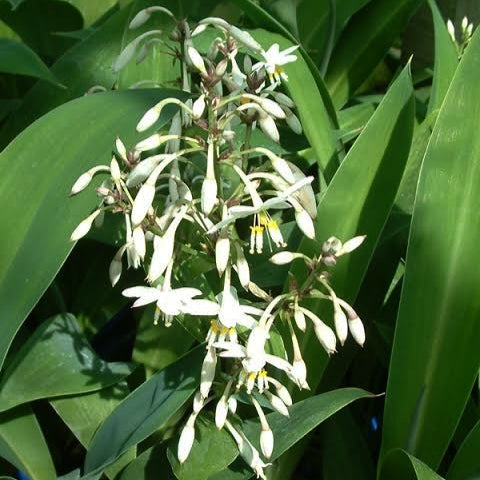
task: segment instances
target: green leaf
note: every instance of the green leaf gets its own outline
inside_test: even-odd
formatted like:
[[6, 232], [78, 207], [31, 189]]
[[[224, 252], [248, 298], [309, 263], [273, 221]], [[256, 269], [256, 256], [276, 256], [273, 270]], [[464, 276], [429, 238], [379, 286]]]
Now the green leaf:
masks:
[[[89, 445], [94, 434], [102, 423], [119, 404], [129, 393], [128, 387], [124, 382], [118, 385], [107, 388], [100, 391], [80, 395], [61, 398], [50, 400], [51, 405], [75, 436], [86, 449]], [[110, 478], [114, 478], [116, 474], [135, 458], [136, 449], [133, 447], [118, 458], [116, 462], [106, 469], [106, 473]]]
[[366, 5], [363, 9], [353, 16], [341, 35], [332, 55], [332, 59], [328, 67], [325, 82], [336, 107], [341, 107], [351, 98], [360, 85], [366, 80], [391, 46], [393, 42], [407, 23], [410, 17], [422, 2], [422, 0], [398, 0], [393, 3], [389, 0], [375, 0]]
[[48, 448], [35, 416], [29, 406], [20, 406], [15, 409], [5, 413], [0, 414], [0, 456], [28, 475], [33, 480], [50, 480], [56, 477], [55, 470]]
[[93, 391], [98, 390], [117, 383], [132, 372], [134, 366], [124, 363], [108, 363], [100, 359], [92, 349], [81, 332], [75, 317], [69, 314], [55, 316], [43, 323], [19, 350], [11, 364], [7, 368], [0, 384], [0, 411], [4, 411], [17, 405], [39, 399]]
[[[358, 399], [373, 397], [371, 393], [355, 388], [344, 388], [314, 396], [299, 402], [289, 408], [289, 418], [275, 412], [271, 413], [266, 416], [268, 422], [274, 434], [275, 444], [272, 456], [270, 460], [274, 461], [281, 455], [321, 423], [346, 406]], [[252, 477], [253, 473], [240, 458], [225, 471], [213, 476], [211, 480], [245, 480]], [[244, 426], [244, 432], [251, 442], [258, 446], [258, 439], [260, 432], [260, 426], [258, 420], [248, 420]]]
[[226, 429], [218, 430], [214, 422], [210, 419], [204, 416], [199, 416], [196, 421], [195, 426], [195, 440], [191, 451], [186, 461], [182, 464], [179, 463], [176, 455], [177, 450], [178, 438], [173, 441], [167, 452], [168, 458], [173, 471], [178, 480], [207, 480], [213, 475], [219, 472], [223, 472], [235, 459], [238, 455], [238, 447], [233, 439]]
[[335, 6], [335, 15], [333, 19], [330, 6], [331, 0], [303, 0], [297, 7], [298, 24], [302, 43], [317, 64], [320, 64], [326, 51], [326, 46], [328, 39], [328, 32], [332, 25], [328, 25], [333, 21], [333, 39], [334, 41], [344, 27], [349, 18], [371, 0], [337, 0], [333, 2]]
[[93, 2], [90, 0], [66, 0], [71, 4], [77, 8], [81, 13], [84, 20], [84, 26], [88, 27], [98, 20], [104, 15], [108, 13], [110, 9], [114, 8], [119, 3], [118, 0], [104, 0], [101, 2]]
[[[303, 127], [304, 132], [317, 157], [318, 165], [329, 182], [338, 166], [337, 148], [335, 136], [331, 127], [331, 122], [321, 94], [310, 71], [309, 67], [303, 58], [298, 56], [296, 62], [286, 65], [285, 70], [288, 76], [288, 81], [286, 85], [294, 102]], [[281, 36], [262, 30], [256, 30], [252, 32], [255, 39], [266, 48], [273, 43], [278, 43], [282, 50], [295, 44]]]
[[435, 47], [435, 57], [433, 81], [431, 95], [428, 106], [428, 113], [432, 112], [440, 107], [444, 99], [458, 65], [458, 55], [456, 47], [449, 34], [444, 20], [434, 0], [429, 0], [429, 5], [432, 12], [434, 25]]
[[166, 448], [164, 444], [158, 444], [148, 449], [141, 454], [124, 469], [119, 475], [118, 480], [158, 480], [158, 472], [162, 472], [162, 480], [175, 480], [175, 476], [167, 459]]
[[480, 226], [478, 203], [480, 192], [480, 140], [478, 133], [480, 92], [470, 87], [475, 85], [480, 74], [480, 33], [477, 31], [461, 61], [440, 111], [425, 155], [418, 186], [410, 234], [402, 293], [388, 380], [383, 433], [382, 457], [391, 449], [398, 447], [405, 449], [435, 469], [438, 465], [451, 439], [471, 391], [480, 360], [478, 341], [480, 334], [480, 272], [478, 268], [478, 233]]
[[[93, 86], [100, 86], [108, 90], [112, 89], [118, 80], [118, 75], [113, 72], [112, 65], [115, 59], [120, 53], [123, 44], [132, 34], [128, 29], [129, 19], [142, 7], [155, 2], [137, 1], [134, 6], [130, 5], [114, 14], [98, 29], [83, 41], [75, 45], [51, 66], [51, 71], [67, 89], [61, 89], [45, 83], [38, 83], [27, 93], [22, 104], [0, 131], [0, 145], [4, 145], [10, 141], [28, 125], [41, 116], [56, 107], [75, 98], [84, 96]], [[166, 68], [157, 68], [158, 64], [165, 67], [164, 58], [157, 55], [148, 57], [144, 62], [137, 67], [128, 68], [122, 75], [122, 84], [128, 86], [140, 80], [147, 78], [156, 81], [174, 72], [170, 65]], [[156, 20], [148, 24], [148, 28], [154, 28], [159, 26]], [[164, 16], [159, 15], [153, 18], [162, 20]], [[141, 27], [136, 34], [143, 32]], [[34, 19], [41, 15], [32, 15]], [[38, 3], [34, 1], [25, 5]]]
[[358, 480], [369, 480], [375, 478], [375, 470], [369, 449], [359, 425], [348, 410], [343, 410], [333, 417], [324, 423], [320, 429], [322, 449], [323, 480], [353, 479]]
[[12, 29], [22, 40], [26, 44], [45, 60], [52, 61], [57, 58], [72, 46], [74, 42], [72, 39], [58, 37], [51, 34], [61, 31], [72, 31], [81, 29], [83, 25], [83, 20], [79, 11], [71, 5], [63, 1], [57, 0], [38, 0], [23, 2], [13, 10], [6, 0], [0, 0], [0, 19]]
[[56, 85], [61, 85], [36, 53], [23, 43], [13, 40], [4, 38], [0, 38], [0, 71], [8, 73], [31, 76], [48, 81]]
[[434, 111], [426, 117], [420, 125], [416, 126], [414, 131], [411, 148], [405, 169], [397, 194], [395, 205], [404, 212], [411, 215], [413, 211], [414, 204], [418, 181], [421, 167], [427, 147], [437, 118], [438, 111]]
[[[112, 92], [83, 97], [60, 107], [37, 121], [14, 140], [0, 155], [0, 163], [3, 167], [4, 173], [0, 181], [0, 201], [10, 206], [1, 213], [0, 234], [4, 240], [0, 254], [0, 364], [2, 364], [12, 339], [26, 316], [48, 286], [74, 245], [69, 240], [69, 236], [78, 223], [85, 217], [98, 201], [93, 189], [72, 199], [68, 199], [69, 190], [78, 176], [94, 164], [108, 162], [117, 135], [121, 136], [128, 145], [140, 136], [134, 132], [135, 126], [144, 111], [161, 99], [177, 93], [158, 89], [151, 90]], [[20, 191], [29, 193], [22, 202], [11, 202]], [[173, 114], [171, 110], [160, 120], [164, 122]]]
[[382, 480], [444, 480], [424, 463], [419, 460], [412, 455], [405, 451], [400, 449], [394, 449], [386, 457], [381, 469], [379, 478]]
[[480, 479], [480, 466], [478, 460], [478, 454], [480, 446], [480, 421], [475, 424], [461, 445], [452, 462], [448, 471], [447, 480], [476, 480]]
[[187, 352], [195, 340], [190, 335], [186, 334], [185, 330], [180, 322], [176, 321], [168, 328], [164, 328], [154, 325], [152, 320], [154, 316], [153, 307], [148, 307], [142, 312], [137, 331], [133, 354], [133, 359], [137, 362], [141, 363], [151, 369], [158, 370], [163, 368], [174, 361], [180, 356]]
[[429, 0], [428, 3], [432, 11], [433, 23], [435, 30], [435, 63], [433, 77], [432, 91], [428, 105], [428, 113], [432, 112], [441, 106], [456, 70], [458, 65], [458, 55], [457, 50], [449, 34], [442, 16], [434, 0]]
[[163, 425], [176, 413], [192, 394], [197, 386], [199, 381], [201, 367], [205, 353], [205, 345], [201, 345], [180, 359], [153, 376], [134, 391], [120, 404], [106, 420], [95, 435], [89, 447], [85, 461], [85, 473], [98, 473], [120, 456], [126, 450], [146, 438]]

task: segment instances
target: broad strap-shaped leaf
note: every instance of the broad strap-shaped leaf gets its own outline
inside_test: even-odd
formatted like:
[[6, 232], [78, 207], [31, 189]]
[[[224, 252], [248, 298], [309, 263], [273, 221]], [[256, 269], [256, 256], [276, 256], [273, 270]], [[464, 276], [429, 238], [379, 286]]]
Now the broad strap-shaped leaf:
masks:
[[[156, 3], [154, 0], [137, 0], [114, 14], [87, 38], [73, 46], [51, 66], [51, 71], [67, 89], [60, 89], [55, 86], [41, 82], [36, 84], [25, 96], [22, 104], [0, 131], [0, 145], [4, 146], [36, 119], [53, 109], [75, 98], [81, 97], [93, 87], [102, 87], [110, 91], [119, 82], [122, 87], [129, 87], [134, 83], [147, 78], [155, 82], [169, 80], [176, 70], [171, 67], [171, 56], [158, 54], [158, 47], [154, 47], [154, 55], [145, 59], [140, 65], [129, 67], [119, 75], [114, 72], [112, 66], [114, 61], [133, 34], [141, 34], [145, 29], [158, 28], [164, 29], [165, 16], [154, 16], [151, 22], [132, 32], [128, 31], [128, 23], [138, 10]], [[69, 7], [74, 8], [64, 2], [57, 1]], [[26, 6], [38, 2], [27, 2]], [[175, 84], [168, 84], [169, 88]]]
[[95, 474], [100, 472], [119, 457], [122, 453], [146, 438], [163, 425], [177, 412], [192, 394], [199, 382], [201, 366], [205, 355], [205, 346], [201, 345], [180, 359], [153, 376], [134, 391], [113, 411], [96, 433], [87, 452], [84, 470], [86, 474]]
[[99, 390], [119, 382], [133, 371], [133, 365], [119, 362], [108, 363], [99, 358], [92, 349], [83, 335], [75, 318], [69, 314], [64, 314], [55, 317], [43, 323], [27, 341], [22, 346], [5, 372], [0, 383], [0, 412], [20, 404], [43, 398], [48, 398]]
[[434, 26], [435, 53], [434, 73], [430, 100], [429, 100], [427, 114], [432, 112], [440, 107], [444, 99], [458, 65], [458, 54], [454, 43], [449, 34], [443, 17], [436, 4], [435, 0], [428, 1], [432, 14]]
[[456, 454], [449, 468], [447, 476], [447, 480], [461, 480], [470, 479], [472, 480], [480, 478], [480, 465], [478, 459], [478, 454], [480, 447], [480, 421], [478, 421], [464, 440]]
[[50, 480], [56, 476], [54, 466], [49, 452], [48, 447], [34, 413], [29, 406], [24, 405], [16, 408], [8, 412], [0, 414], [0, 456], [28, 475], [33, 480]]
[[[2, 364], [11, 342], [21, 324], [52, 280], [74, 245], [68, 240], [72, 231], [98, 201], [93, 188], [72, 199], [67, 198], [71, 187], [78, 176], [94, 164], [109, 163], [116, 135], [122, 137], [128, 146], [140, 138], [135, 132], [135, 126], [144, 111], [166, 96], [176, 95], [175, 91], [153, 90], [111, 92], [87, 96], [64, 105], [41, 118], [15, 139], [0, 155], [0, 163], [4, 172], [0, 180], [0, 201], [9, 207], [3, 209], [0, 215], [0, 234], [4, 240], [0, 254], [0, 365]], [[165, 122], [173, 112], [167, 110], [159, 123]], [[12, 201], [18, 197], [20, 191], [27, 193], [20, 201]]]
[[422, 0], [400, 0], [393, 2], [389, 0], [376, 0], [371, 2], [353, 16], [347, 26], [343, 31], [332, 54], [332, 59], [329, 65], [325, 79], [326, 84], [336, 108], [343, 106], [353, 95], [357, 89], [370, 75], [372, 71], [384, 56], [404, 27], [413, 13], [422, 2]]
[[[301, 244], [299, 250], [309, 255], [317, 253], [321, 243], [333, 234], [344, 241], [356, 235], [366, 234], [367, 238], [359, 249], [339, 259], [332, 276], [332, 281], [339, 296], [352, 303], [355, 299], [391, 209], [405, 165], [412, 137], [413, 119], [413, 90], [408, 67], [406, 67], [392, 86], [343, 161], [320, 202], [318, 210], [318, 221], [316, 227], [318, 244], [305, 239]], [[300, 338], [304, 359], [309, 367], [308, 382], [313, 391], [317, 388], [329, 360], [311, 329], [307, 329], [306, 334]], [[315, 311], [325, 320], [331, 318], [331, 306], [325, 303], [309, 305]], [[292, 272], [299, 282], [307, 274], [302, 266], [293, 264]], [[295, 462], [287, 456], [284, 463]], [[302, 391], [297, 396], [309, 395]], [[298, 453], [291, 454], [298, 458]]]
[[478, 214], [478, 199], [480, 195], [480, 138], [477, 133], [480, 120], [480, 92], [473, 88], [480, 75], [480, 32], [477, 31], [462, 59], [440, 110], [424, 160], [418, 186], [410, 234], [403, 287], [388, 380], [383, 433], [382, 457], [395, 447], [403, 448], [432, 467], [437, 467], [451, 439], [471, 391], [480, 360], [478, 341], [480, 337], [480, 271], [477, 267], [478, 259], [478, 233], [480, 229], [480, 218]]
[[[99, 391], [73, 396], [71, 396], [50, 400], [50, 404], [75, 436], [86, 449], [89, 445], [95, 433], [103, 422], [127, 395], [129, 391], [125, 381], [119, 384]], [[115, 478], [116, 474], [135, 458], [137, 448], [133, 447], [120, 456], [118, 460], [107, 468], [105, 472], [109, 478]]]
[[45, 80], [58, 86], [60, 83], [50, 71], [49, 69], [36, 53], [25, 44], [14, 40], [4, 38], [0, 38], [0, 72], [31, 76]]
[[162, 480], [175, 480], [176, 478], [173, 473], [167, 458], [167, 453], [165, 444], [157, 444], [143, 452], [124, 469], [119, 475], [118, 480], [158, 480], [158, 472], [161, 472], [162, 476]]
[[417, 458], [402, 449], [393, 449], [386, 457], [381, 466], [381, 469], [379, 473], [379, 480], [444, 480], [428, 466]]
[[[343, 388], [311, 397], [295, 404], [289, 408], [289, 418], [275, 412], [267, 415], [267, 420], [274, 434], [275, 444], [270, 462], [276, 459], [321, 423], [346, 406], [357, 400], [375, 396], [370, 393], [358, 388]], [[252, 477], [253, 473], [240, 457], [225, 471], [213, 476], [210, 480], [245, 480]], [[248, 420], [244, 426], [244, 432], [251, 442], [258, 447], [260, 430], [260, 426], [258, 420]]]

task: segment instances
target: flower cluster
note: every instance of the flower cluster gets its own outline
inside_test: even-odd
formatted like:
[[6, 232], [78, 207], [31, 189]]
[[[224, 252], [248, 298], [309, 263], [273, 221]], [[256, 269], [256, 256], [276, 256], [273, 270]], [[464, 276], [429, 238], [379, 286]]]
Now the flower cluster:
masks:
[[[193, 410], [181, 432], [178, 448], [178, 460], [184, 463], [194, 442], [196, 417], [205, 406], [216, 399], [215, 421], [218, 428], [226, 428], [237, 443], [240, 453], [259, 477], [265, 478], [263, 469], [273, 450], [275, 440], [263, 409], [268, 408], [287, 416], [292, 399], [288, 388], [278, 378], [280, 372], [300, 388], [308, 388], [307, 373], [298, 338], [310, 323], [319, 341], [329, 355], [336, 351], [338, 341], [343, 345], [349, 332], [361, 346], [365, 339], [363, 324], [351, 306], [336, 295], [328, 281], [328, 268], [335, 265], [337, 258], [358, 247], [365, 237], [356, 237], [344, 243], [333, 237], [324, 242], [320, 253], [313, 258], [283, 250], [287, 246], [282, 234], [281, 219], [289, 211], [300, 229], [308, 238], [315, 239], [316, 201], [310, 178], [291, 162], [266, 147], [251, 144], [252, 133], [257, 127], [270, 142], [279, 143], [279, 122], [299, 135], [302, 131], [293, 100], [280, 90], [287, 77], [283, 66], [296, 60], [295, 46], [281, 51], [276, 43], [265, 51], [250, 34], [218, 18], [205, 18], [193, 29], [184, 21], [178, 21], [164, 7], [150, 7], [139, 12], [129, 25], [132, 29], [144, 24], [155, 11], [169, 15], [176, 24], [170, 37], [179, 43], [173, 55], [181, 60], [182, 88], [187, 94], [161, 100], [144, 114], [137, 125], [137, 131], [142, 132], [154, 126], [168, 105], [177, 108], [168, 127], [148, 136], [128, 150], [119, 138], [110, 165], [99, 165], [82, 174], [72, 187], [72, 195], [82, 192], [96, 175], [108, 175], [97, 189], [100, 206], [76, 227], [70, 238], [77, 240], [87, 234], [94, 222], [99, 223], [106, 212], [121, 214], [125, 222], [125, 240], [110, 264], [110, 281], [114, 286], [121, 276], [125, 256], [128, 267], [145, 269], [147, 284], [124, 289], [123, 296], [135, 299], [133, 307], [156, 303], [154, 322], [169, 326], [177, 316], [185, 322], [188, 315], [203, 316], [209, 325], [206, 337], [206, 352], [201, 371], [201, 382], [193, 402]], [[280, 250], [271, 257], [273, 264], [287, 264], [296, 260], [305, 262], [310, 275], [302, 285], [293, 285], [288, 292], [272, 297], [252, 281], [245, 250], [254, 255], [267, 250]], [[223, 286], [216, 296], [180, 283], [182, 264], [192, 251], [206, 253]], [[257, 412], [261, 427], [260, 440], [262, 456], [243, 433], [237, 409], [238, 400], [249, 402]], [[118, 70], [134, 57], [144, 57], [153, 40], [160, 41], [159, 32], [153, 30], [139, 36], [122, 51], [114, 66]], [[292, 353], [274, 354], [269, 341], [277, 321], [286, 324]], [[322, 321], [316, 313], [305, 307], [305, 299], [320, 298], [333, 304], [334, 330]], [[218, 34], [206, 53], [195, 47], [196, 39], [212, 27]]]
[[454, 25], [450, 19], [448, 19], [447, 24], [447, 30], [457, 50], [458, 55], [459, 59], [463, 54], [472, 36], [473, 32], [473, 24], [469, 22], [468, 18], [465, 16], [462, 20], [458, 37], [457, 36]]

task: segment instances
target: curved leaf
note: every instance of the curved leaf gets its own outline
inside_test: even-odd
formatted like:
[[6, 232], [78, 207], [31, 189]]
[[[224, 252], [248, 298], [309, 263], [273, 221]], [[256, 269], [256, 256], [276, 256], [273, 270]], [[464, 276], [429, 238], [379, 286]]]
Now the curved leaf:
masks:
[[[112, 92], [87, 96], [62, 106], [43, 117], [18, 136], [0, 155], [0, 163], [4, 172], [0, 180], [0, 201], [10, 207], [1, 211], [0, 234], [4, 240], [0, 254], [0, 365], [2, 364], [12, 339], [25, 318], [47, 287], [73, 247], [69, 237], [74, 228], [88, 213], [97, 202], [94, 191], [85, 192], [72, 199], [67, 199], [70, 189], [77, 177], [92, 165], [109, 161], [116, 136], [121, 136], [128, 144], [138, 137], [134, 132], [135, 125], [145, 110], [167, 95], [176, 95], [176, 91], [151, 90]], [[20, 202], [12, 202], [20, 192], [29, 192]], [[163, 123], [172, 114], [171, 110], [163, 115]]]
[[[344, 388], [314, 396], [294, 404], [289, 409], [289, 418], [276, 412], [270, 413], [266, 417], [275, 437], [275, 444], [271, 461], [276, 459], [326, 419], [354, 401], [364, 398], [375, 397], [370, 393], [358, 388]], [[214, 475], [211, 480], [245, 480], [252, 477], [253, 473], [240, 458], [224, 472]], [[244, 426], [244, 433], [254, 445], [258, 446], [258, 439], [260, 432], [260, 426], [258, 420], [248, 420]]]
[[393, 449], [386, 457], [382, 465], [379, 476], [380, 480], [444, 480], [425, 464], [404, 450], [398, 449]]
[[478, 341], [480, 334], [480, 271], [477, 267], [478, 259], [478, 233], [480, 229], [480, 218], [478, 214], [478, 199], [480, 195], [480, 140], [477, 129], [480, 119], [480, 91], [470, 88], [480, 76], [480, 32], [477, 31], [462, 59], [439, 113], [425, 156], [418, 186], [410, 234], [402, 293], [388, 380], [383, 433], [382, 456], [386, 455], [391, 448], [402, 447], [435, 469], [438, 465], [451, 439], [471, 391], [480, 360]]
[[480, 477], [480, 466], [478, 460], [478, 454], [480, 446], [480, 420], [474, 426], [461, 445], [452, 462], [448, 471], [447, 480], [463, 480], [467, 479], [472, 480], [478, 480]]
[[331, 61], [328, 67], [325, 82], [336, 107], [341, 107], [351, 98], [357, 89], [368, 77], [386, 53], [422, 0], [399, 0], [392, 3], [391, 0], [376, 0], [371, 2], [353, 16], [341, 35], [333, 52]]
[[434, 0], [429, 0], [429, 5], [432, 12], [434, 25], [435, 47], [435, 55], [434, 72], [431, 96], [428, 105], [427, 113], [430, 113], [440, 107], [444, 99], [458, 65], [458, 56], [456, 48], [447, 30], [447, 28], [442, 16]]
[[55, 470], [48, 448], [36, 418], [29, 406], [21, 406], [8, 412], [0, 414], [0, 456], [24, 472], [33, 480], [50, 480], [56, 477]]
[[67, 314], [57, 316], [43, 323], [20, 349], [12, 362], [6, 370], [0, 383], [0, 412], [20, 404], [43, 398], [48, 398], [65, 395], [95, 391], [117, 383], [133, 371], [133, 365], [122, 363], [108, 363], [98, 358], [82, 334], [75, 318], [71, 315]]
[[0, 38], [0, 72], [10, 73], [31, 76], [48, 81], [56, 85], [60, 85], [59, 82], [35, 52], [23, 43], [13, 40], [4, 38]]
[[192, 394], [197, 386], [199, 381], [201, 367], [205, 351], [204, 345], [200, 345], [180, 359], [153, 376], [134, 391], [120, 404], [106, 420], [95, 435], [87, 452], [84, 471], [88, 474], [94, 474], [101, 471], [129, 448], [143, 440], [163, 425], [176, 413]]

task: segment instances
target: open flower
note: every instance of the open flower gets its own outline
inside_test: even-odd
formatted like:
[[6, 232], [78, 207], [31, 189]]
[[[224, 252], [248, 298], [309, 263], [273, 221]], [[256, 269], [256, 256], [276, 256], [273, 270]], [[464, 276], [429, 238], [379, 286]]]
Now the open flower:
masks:
[[137, 298], [132, 307], [137, 307], [156, 302], [157, 311], [156, 318], [160, 312], [169, 317], [181, 314], [192, 314], [204, 316], [210, 316], [218, 314], [218, 303], [204, 299], [193, 299], [203, 292], [195, 288], [185, 287], [175, 289], [165, 288], [167, 289], [141, 286], [126, 288], [122, 293], [125, 296], [131, 298]]
[[264, 59], [264, 61], [259, 63], [254, 66], [254, 70], [264, 67], [270, 79], [271, 83], [277, 83], [281, 81], [281, 79], [287, 81], [288, 77], [284, 71], [283, 65], [296, 61], [297, 56], [291, 54], [299, 47], [298, 45], [292, 46], [282, 51], [279, 48], [279, 44], [275, 43], [266, 51], [261, 52]]

